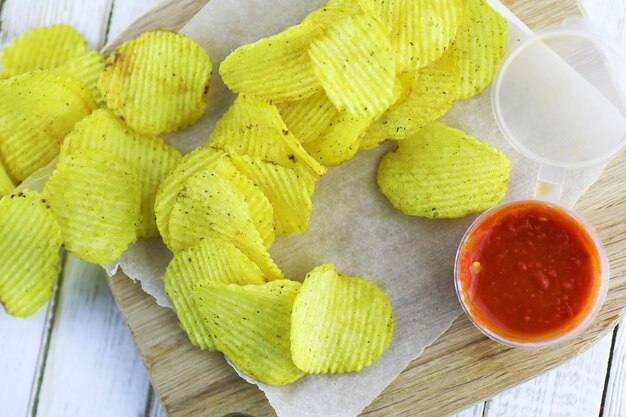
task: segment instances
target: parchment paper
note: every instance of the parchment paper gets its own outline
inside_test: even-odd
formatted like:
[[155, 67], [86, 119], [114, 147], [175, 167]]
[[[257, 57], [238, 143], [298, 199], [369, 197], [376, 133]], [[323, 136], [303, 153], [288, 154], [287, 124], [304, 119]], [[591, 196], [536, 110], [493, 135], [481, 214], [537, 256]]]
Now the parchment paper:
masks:
[[[375, 179], [376, 169], [381, 156], [396, 145], [388, 143], [379, 148], [360, 154], [344, 165], [334, 168], [318, 182], [313, 198], [313, 211], [308, 232], [304, 235], [292, 235], [278, 238], [271, 249], [271, 255], [289, 279], [302, 280], [305, 274], [317, 265], [333, 261], [340, 272], [365, 277], [382, 287], [391, 301], [396, 319], [394, 338], [390, 348], [375, 364], [359, 373], [330, 376], [307, 376], [289, 386], [275, 387], [260, 384], [279, 417], [355, 417], [415, 358], [450, 326], [461, 312], [453, 286], [453, 264], [458, 243], [475, 216], [454, 220], [431, 220], [407, 217], [392, 207], [378, 190]], [[215, 66], [207, 113], [197, 125], [169, 137], [170, 142], [185, 152], [204, 143], [217, 119], [235, 99], [224, 86], [217, 71], [218, 64], [236, 47], [275, 33], [300, 21], [311, 11], [324, 4], [325, 0], [213, 0], [181, 30], [206, 48]], [[490, 101], [490, 91], [456, 104], [442, 120], [496, 146], [510, 156], [513, 168], [506, 200], [532, 197], [538, 165], [524, 158], [505, 141], [493, 118]], [[144, 290], [155, 297], [160, 305], [172, 307], [163, 290], [161, 278], [171, 256], [159, 239], [138, 241], [116, 264], [106, 268], [112, 274], [119, 264], [130, 278], [140, 280]], [[571, 206], [601, 174], [603, 166], [595, 169], [571, 172], [561, 201]], [[495, 1], [493, 5], [509, 20], [509, 52], [528, 31], [505, 7]]]

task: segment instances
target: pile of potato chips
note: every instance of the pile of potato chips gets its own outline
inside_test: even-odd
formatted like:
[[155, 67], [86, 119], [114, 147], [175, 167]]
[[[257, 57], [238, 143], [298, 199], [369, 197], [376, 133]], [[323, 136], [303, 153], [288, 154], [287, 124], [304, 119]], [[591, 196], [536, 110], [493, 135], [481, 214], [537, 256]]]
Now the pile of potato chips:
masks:
[[[2, 73], [0, 87], [0, 198], [0, 234], [3, 250], [0, 256], [0, 300], [9, 314], [22, 317], [32, 314], [49, 299], [59, 267], [59, 250], [62, 244], [70, 253], [91, 262], [105, 264], [114, 261], [139, 237], [158, 237], [154, 205], [158, 186], [181, 159], [180, 153], [155, 135], [182, 128], [198, 119], [206, 107], [206, 96], [212, 68], [208, 55], [198, 44], [180, 34], [162, 31], [149, 32], [121, 46], [107, 59], [95, 51], [88, 51], [85, 40], [73, 29], [64, 24], [32, 30], [18, 37], [2, 51]], [[47, 164], [57, 164], [41, 192], [30, 190], [14, 192], [15, 186]]]
[[[311, 270], [302, 283], [286, 279], [268, 252], [277, 235], [307, 232], [315, 183], [327, 170], [323, 165], [338, 165], [388, 139], [401, 141], [396, 151], [385, 156], [379, 168], [378, 185], [393, 205], [413, 216], [454, 217], [485, 209], [503, 198], [511, 165], [505, 155], [472, 137], [436, 122], [456, 101], [478, 94], [489, 84], [504, 54], [507, 23], [482, 0], [330, 0], [326, 6], [310, 14], [302, 23], [234, 51], [218, 68], [224, 82], [239, 96], [217, 124], [205, 145], [183, 156], [157, 136], [192, 125], [205, 111], [212, 65], [204, 49], [183, 35], [165, 31], [150, 31], [119, 46], [108, 58], [87, 50], [85, 42], [73, 29], [62, 25], [37, 29], [21, 36], [2, 52], [3, 71], [0, 83], [0, 197], [0, 246], [0, 300], [10, 314], [26, 317], [50, 298], [62, 244], [72, 254], [94, 263], [108, 263], [119, 257], [136, 238], [160, 236], [174, 255], [164, 278], [165, 288], [192, 343], [203, 349], [222, 352], [238, 369], [261, 382], [278, 385], [290, 383], [309, 373], [354, 372], [372, 364], [391, 344], [394, 320], [390, 303], [381, 289], [364, 279], [339, 274], [331, 263]], [[42, 193], [30, 190], [11, 194], [15, 185], [56, 158], [58, 162]]]

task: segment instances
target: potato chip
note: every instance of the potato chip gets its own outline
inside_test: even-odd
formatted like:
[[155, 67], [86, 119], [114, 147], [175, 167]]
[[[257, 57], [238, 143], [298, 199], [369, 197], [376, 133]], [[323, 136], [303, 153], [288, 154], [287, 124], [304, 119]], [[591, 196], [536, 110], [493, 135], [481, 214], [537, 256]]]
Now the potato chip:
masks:
[[182, 157], [177, 165], [165, 178], [158, 187], [154, 209], [158, 229], [166, 245], [170, 239], [169, 230], [169, 216], [179, 193], [184, 187], [185, 182], [192, 176], [203, 170], [213, 166], [219, 157], [225, 153], [221, 150], [208, 146], [198, 148]]
[[463, 16], [463, 0], [358, 0], [364, 11], [381, 22], [389, 32], [392, 45], [397, 61], [397, 72], [410, 71], [422, 68], [441, 57], [455, 37]]
[[11, 193], [15, 189], [15, 185], [9, 175], [4, 166], [0, 160], [0, 198]]
[[317, 139], [310, 142], [304, 145], [308, 152], [320, 162], [324, 164], [333, 166], [342, 164], [354, 156], [359, 148], [360, 138], [366, 131], [371, 124], [371, 119], [367, 118], [357, 118], [351, 115], [347, 112], [343, 111], [330, 123], [330, 127]]
[[197, 306], [192, 295], [194, 285], [205, 282], [235, 283], [239, 285], [254, 284], [259, 285], [267, 282], [259, 267], [255, 264], [230, 242], [225, 239], [207, 239], [194, 246], [176, 254], [168, 266], [163, 279], [165, 290], [173, 303], [181, 326], [187, 334], [192, 344], [202, 349], [214, 351], [215, 347], [212, 338], [203, 322]]
[[0, 150], [4, 164], [12, 178], [17, 182], [21, 182], [36, 170], [46, 165], [58, 155], [61, 142], [72, 129], [75, 123], [89, 114], [97, 107], [91, 95], [78, 80], [67, 75], [45, 71], [35, 71], [16, 76], [8, 80], [0, 81], [0, 115]]
[[466, 0], [463, 19], [458, 35], [452, 45], [458, 57], [461, 81], [457, 93], [457, 99], [463, 99], [471, 97], [480, 93], [489, 85], [497, 70], [504, 56], [508, 30], [506, 20], [494, 10], [490, 6], [486, 0]]
[[91, 51], [81, 55], [79, 55], [54, 69], [56, 71], [70, 75], [75, 77], [88, 87], [89, 90], [96, 102], [101, 103], [103, 100], [97, 86], [98, 80], [104, 68], [104, 57], [99, 53], [95, 51]]
[[511, 168], [511, 163], [507, 156], [488, 144], [466, 134], [460, 130], [451, 128], [437, 122], [434, 122], [426, 126], [415, 135], [398, 143], [398, 149], [385, 155], [379, 166], [377, 177], [379, 188], [394, 206], [408, 215], [432, 218], [452, 218], [461, 217], [471, 213], [483, 211], [494, 205], [504, 197]]
[[258, 265], [269, 280], [285, 278], [270, 257], [258, 232], [251, 218], [249, 209], [244, 197], [235, 188], [232, 184], [211, 169], [207, 169], [196, 174], [188, 179], [185, 183], [184, 189], [180, 192], [170, 214], [169, 225], [170, 239], [167, 243], [172, 252], [176, 253], [193, 246], [206, 239], [217, 237], [228, 239], [236, 246], [249, 258]]
[[119, 158], [135, 170], [141, 180], [142, 190], [142, 202], [141, 206], [142, 220], [138, 233], [138, 237], [154, 237], [158, 235], [154, 210], [155, 197], [160, 183], [176, 165], [181, 157], [179, 151], [168, 145], [160, 138], [156, 136], [146, 135], [135, 132], [116, 116], [106, 109], [99, 109], [84, 119], [77, 123], [71, 133], [67, 135], [61, 149], [61, 157], [71, 154], [78, 150], [90, 149], [107, 152]]
[[193, 40], [181, 34], [162, 30], [157, 30], [144, 33], [138, 37], [122, 44], [108, 57], [98, 85], [108, 107], [137, 132], [156, 135], [181, 129], [195, 122], [205, 112], [212, 67], [211, 62], [205, 50]]
[[362, 118], [375, 117], [381, 115], [393, 103], [395, 78], [395, 63], [390, 41], [383, 27], [375, 19], [357, 14], [338, 21], [321, 37], [312, 41], [309, 52], [315, 73], [320, 80], [327, 95], [339, 110], [348, 110], [352, 115]]
[[318, 175], [325, 175], [327, 170], [308, 154], [297, 139], [288, 129], [281, 117], [277, 107], [265, 100], [252, 96], [240, 95], [231, 107], [217, 123], [209, 139], [208, 144], [231, 152], [275, 162], [287, 167], [294, 168], [300, 173], [311, 170]]
[[141, 183], [134, 169], [114, 155], [104, 152], [92, 150], [78, 150], [69, 155], [61, 158], [54, 172], [47, 182], [43, 194], [48, 197], [56, 218], [61, 227], [65, 248], [78, 257], [92, 263], [107, 264], [117, 259], [136, 238], [136, 231], [140, 223]]
[[208, 282], [198, 285], [194, 290], [194, 296], [208, 332], [213, 335], [216, 346], [237, 369], [255, 380], [273, 385], [284, 385], [295, 381], [305, 374], [292, 363], [290, 348], [290, 334], [292, 306], [301, 284], [295, 281], [280, 280], [261, 285], [242, 285]]
[[276, 234], [303, 233], [307, 230], [312, 208], [311, 201], [311, 192], [306, 180], [301, 177], [292, 169], [256, 158], [233, 154], [231, 159], [236, 168], [243, 174], [252, 180], [265, 194], [272, 205], [274, 212]]
[[348, 276], [336, 273], [333, 263], [317, 267], [307, 274], [293, 305], [291, 336], [291, 349], [293, 361], [298, 368], [308, 373], [341, 373], [358, 371], [376, 361], [390, 345], [394, 326], [394, 318], [390, 303], [383, 291], [375, 285], [361, 278]]
[[300, 141], [303, 146], [312, 141], [320, 138], [322, 134], [326, 131], [339, 113], [324, 91], [309, 97], [298, 101], [280, 103], [276, 105], [283, 120], [290, 132]]
[[87, 43], [76, 30], [67, 25], [58, 24], [50, 26], [37, 28], [24, 33], [12, 40], [11, 44], [2, 50], [1, 54], [3, 73], [10, 77], [30, 71], [56, 68], [78, 56], [87, 52]]
[[62, 243], [61, 231], [47, 202], [36, 191], [25, 190], [0, 199], [0, 301], [4, 306], [8, 314], [18, 317], [26, 317], [36, 312], [51, 296], [55, 279], [59, 270], [59, 250]]
[[321, 30], [325, 31], [336, 22], [350, 16], [364, 14], [357, 0], [340, 0], [338, 1], [330, 1], [325, 5], [309, 14], [303, 21], [302, 24], [316, 25], [321, 26]]
[[213, 168], [213, 172], [229, 182], [233, 186], [234, 190], [242, 196], [247, 205], [249, 215], [263, 242], [265, 247], [269, 249], [275, 237], [274, 216], [274, 211], [272, 206], [266, 195], [263, 192], [255, 183], [236, 169], [234, 165], [230, 162], [230, 158], [223, 157], [218, 160]]
[[234, 51], [221, 63], [219, 71], [225, 83], [232, 91], [265, 97], [277, 102], [301, 99], [314, 94], [322, 90], [321, 84], [314, 73], [312, 64], [307, 52], [311, 40], [320, 34], [320, 28], [315, 25], [300, 24], [291, 27], [273, 36], [261, 39], [257, 42], [239, 47]]
[[425, 125], [441, 117], [449, 110], [456, 95], [459, 78], [456, 55], [448, 51], [440, 59], [418, 71], [399, 74], [403, 87], [403, 98], [392, 107], [370, 127], [363, 139], [363, 143], [374, 144], [361, 147], [366, 148], [375, 146], [388, 139], [401, 140], [415, 134]]

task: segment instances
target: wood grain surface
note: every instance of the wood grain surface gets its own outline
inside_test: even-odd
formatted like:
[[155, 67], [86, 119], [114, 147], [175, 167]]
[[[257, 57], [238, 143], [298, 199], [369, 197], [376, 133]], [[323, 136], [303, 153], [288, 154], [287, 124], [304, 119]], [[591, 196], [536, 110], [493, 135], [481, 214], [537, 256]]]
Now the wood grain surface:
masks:
[[[626, 155], [622, 154], [611, 163], [602, 177], [585, 195], [575, 207], [598, 229], [610, 259], [612, 275], [608, 297], [596, 320], [582, 336], [556, 348], [531, 351], [509, 349], [490, 341], [477, 331], [465, 317], [459, 318], [450, 329], [409, 366], [362, 414], [369, 416], [410, 415], [446, 415], [553, 368], [588, 348], [613, 327], [625, 312], [626, 298], [626, 224], [624, 220], [626, 187]], [[177, 323], [173, 312], [157, 306], [151, 297], [142, 292], [139, 286], [121, 274], [111, 279], [111, 288], [129, 327], [156, 390], [169, 416], [218, 416], [233, 412], [244, 412], [258, 416], [271, 416], [275, 414], [258, 388], [241, 380], [219, 355], [202, 352], [191, 345]], [[551, 0], [539, 2], [527, 0], [503, 1], [512, 11], [532, 28], [536, 29], [558, 23], [566, 16], [579, 14], [577, 3], [572, 0]], [[160, 22], [168, 20], [167, 28], [176, 29], [171, 23], [173, 17], [182, 25], [190, 16], [182, 15], [200, 7], [203, 0], [178, 0], [178, 8], [156, 9], [130, 28], [129, 34], [164, 26]]]

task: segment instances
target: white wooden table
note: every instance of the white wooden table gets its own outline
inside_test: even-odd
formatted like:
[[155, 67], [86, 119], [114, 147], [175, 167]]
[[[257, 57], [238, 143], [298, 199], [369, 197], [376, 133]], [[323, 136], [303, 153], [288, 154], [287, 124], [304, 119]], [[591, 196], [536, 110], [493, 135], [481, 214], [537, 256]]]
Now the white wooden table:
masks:
[[[165, 415], [151, 389], [147, 375], [110, 293], [105, 276], [100, 268], [66, 255], [56, 293], [50, 303], [29, 319], [12, 319], [0, 309], [0, 417], [128, 417], [154, 417]], [[626, 322], [586, 353], [550, 372], [460, 413], [456, 417], [589, 417], [626, 417]], [[146, 10], [155, 4], [158, 0], [0, 0], [0, 45], [6, 44], [11, 38], [33, 27], [63, 22], [74, 26], [85, 36], [92, 48], [98, 48]], [[626, 0], [582, 0], [587, 15], [626, 47]]]

